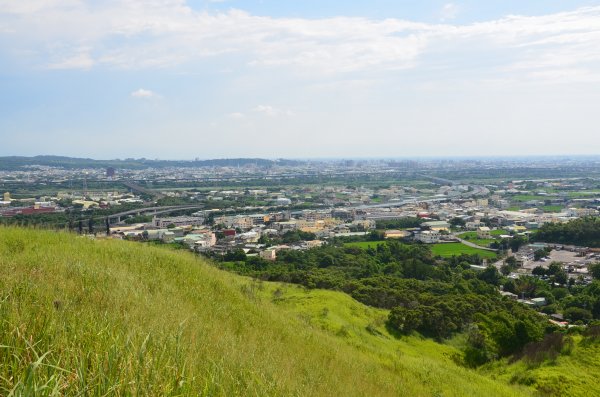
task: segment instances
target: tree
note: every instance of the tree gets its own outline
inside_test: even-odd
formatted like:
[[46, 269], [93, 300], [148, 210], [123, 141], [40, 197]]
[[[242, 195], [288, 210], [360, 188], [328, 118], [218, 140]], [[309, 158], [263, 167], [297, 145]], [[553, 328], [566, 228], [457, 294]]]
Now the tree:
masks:
[[242, 249], [236, 249], [232, 251], [229, 251], [225, 254], [224, 259], [226, 261], [245, 261], [247, 257], [245, 253]]
[[534, 251], [534, 259], [535, 261], [539, 261], [540, 260], [546, 256], [546, 251], [543, 249], [539, 249]]
[[562, 263], [560, 262], [553, 262], [549, 265], [548, 269], [547, 274], [551, 275], [555, 275], [556, 274], [562, 270]]
[[598, 262], [588, 266], [589, 271], [594, 279], [600, 279], [600, 262]]
[[536, 240], [566, 244], [574, 244], [583, 246], [600, 247], [600, 239], [597, 237], [600, 236], [600, 218], [596, 217], [584, 217], [567, 222], [563, 224], [550, 222], [543, 225], [537, 232], [535, 236]]
[[532, 270], [532, 274], [536, 276], [542, 276], [546, 275], [547, 272], [545, 268], [541, 266], [537, 266]]
[[592, 315], [591, 311], [577, 307], [570, 307], [565, 309], [563, 313], [564, 317], [574, 322], [577, 321], [584, 321], [591, 320], [593, 316]]
[[463, 227], [466, 225], [466, 221], [462, 218], [458, 217], [453, 217], [455, 218], [450, 219], [449, 224], [453, 227]]
[[563, 270], [561, 268], [561, 270], [555, 273], [554, 276], [554, 281], [562, 285], [566, 284], [568, 281], [569, 280], [568, 277], [567, 273]]
[[503, 285], [503, 290], [507, 292], [515, 293], [516, 289], [516, 284], [514, 280], [509, 278], [509, 279], [506, 280]]
[[514, 268], [518, 267], [517, 266], [517, 260], [515, 256], [510, 256], [505, 259], [505, 263], [510, 266]]
[[495, 266], [491, 265], [490, 265], [480, 273], [478, 277], [481, 280], [493, 285], [498, 285], [500, 281], [501, 277], [499, 272], [498, 271]]
[[515, 236], [509, 241], [509, 245], [512, 251], [514, 252], [518, 251], [520, 247], [526, 243], [526, 239], [520, 236]]
[[329, 254], [325, 254], [327, 255], [323, 255], [319, 261], [319, 266], [322, 267], [327, 267], [334, 266], [335, 262], [335, 260], [333, 256]]
[[467, 346], [464, 352], [464, 362], [470, 367], [477, 367], [489, 361], [493, 358], [492, 349], [485, 337], [477, 328], [477, 326], [473, 326], [468, 332]]
[[370, 241], [380, 241], [384, 240], [385, 234], [383, 231], [380, 231], [374, 230], [370, 232], [368, 237]]
[[392, 309], [389, 315], [388, 320], [389, 324], [394, 328], [401, 332], [406, 334], [411, 332], [420, 328], [423, 320], [422, 314], [420, 310], [409, 309], [404, 307], [399, 306]]
[[481, 224], [482, 223], [486, 226], [491, 228], [492, 226], [492, 222], [490, 218], [486, 217], [482, 218], [480, 220]]

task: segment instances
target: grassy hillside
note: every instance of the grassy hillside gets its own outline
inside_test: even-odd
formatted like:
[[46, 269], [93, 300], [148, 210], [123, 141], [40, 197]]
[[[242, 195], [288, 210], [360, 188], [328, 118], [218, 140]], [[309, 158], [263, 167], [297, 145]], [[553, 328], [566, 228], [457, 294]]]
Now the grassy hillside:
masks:
[[254, 283], [259, 296], [270, 300], [283, 309], [294, 314], [308, 324], [336, 337], [381, 364], [394, 367], [418, 380], [426, 383], [431, 395], [444, 396], [452, 395], [479, 396], [488, 393], [492, 395], [530, 395], [531, 390], [526, 388], [507, 388], [508, 383], [496, 383], [490, 378], [458, 365], [456, 360], [460, 360], [460, 352], [454, 347], [417, 336], [394, 337], [384, 325], [389, 311], [363, 305], [344, 293], [326, 290], [307, 290], [300, 286], [277, 283]]
[[600, 343], [587, 343], [580, 337], [575, 337], [574, 351], [569, 354], [563, 354], [554, 361], [548, 361], [538, 364], [531, 364], [524, 361], [508, 364], [506, 360], [493, 363], [482, 368], [481, 372], [490, 376], [500, 381], [532, 386], [543, 396], [595, 396], [600, 395]]
[[397, 340], [388, 333], [383, 324], [385, 312], [361, 305], [342, 294], [326, 291], [305, 292], [300, 288], [275, 284], [262, 284], [212, 268], [190, 254], [133, 243], [114, 241], [94, 241], [61, 233], [5, 228], [0, 229], [0, 395], [258, 395], [345, 395], [379, 396], [394, 395], [427, 396], [499, 396], [528, 395], [532, 389], [525, 386], [512, 386], [460, 367], [453, 362], [454, 348], [413, 337]]

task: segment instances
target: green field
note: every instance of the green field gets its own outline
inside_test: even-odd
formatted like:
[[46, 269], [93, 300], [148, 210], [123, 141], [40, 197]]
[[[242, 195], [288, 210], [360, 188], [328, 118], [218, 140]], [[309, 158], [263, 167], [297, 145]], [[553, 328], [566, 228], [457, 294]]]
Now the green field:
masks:
[[[490, 251], [482, 250], [467, 246], [461, 243], [441, 243], [437, 244], [433, 244], [429, 245], [433, 254], [444, 257], [448, 257], [465, 253], [466, 254], [478, 254], [485, 258], [495, 258], [496, 254]], [[356, 247], [366, 249], [370, 247], [376, 249], [378, 244], [385, 244], [385, 241], [368, 241], [364, 242], [353, 242], [343, 244], [349, 247]], [[491, 242], [495, 240], [473, 240], [472, 242], [476, 244], [480, 241], [487, 241]]]
[[467, 246], [461, 243], [441, 243], [437, 244], [431, 244], [431, 250], [434, 255], [438, 255], [442, 257], [449, 257], [462, 254], [477, 254], [484, 258], [490, 259], [492, 258], [496, 258], [496, 253]]
[[522, 202], [535, 200], [542, 201], [544, 200], [546, 196], [537, 195], [517, 194], [515, 195], [510, 196], [510, 199], [514, 201], [518, 201]]
[[366, 249], [370, 247], [376, 249], [378, 244], [385, 244], [385, 241], [363, 241], [359, 242], [355, 242], [345, 243], [344, 246], [352, 247], [356, 247]]
[[569, 192], [568, 195], [571, 198], [579, 198], [597, 195], [600, 196], [600, 190], [587, 190], [585, 191]]
[[458, 235], [460, 238], [465, 240], [483, 247], [487, 247], [493, 242], [497, 240], [493, 239], [482, 239], [477, 237], [477, 232], [466, 232]]
[[545, 212], [556, 212], [554, 213], [560, 212], [563, 210], [564, 206], [556, 205], [550, 205], [546, 206], [542, 206], [541, 209]]
[[493, 230], [489, 233], [495, 238], [487, 239], [481, 239], [477, 237], [477, 232], [473, 231], [465, 232], [458, 235], [460, 238], [481, 246], [484, 247], [489, 247], [490, 244], [495, 241], [498, 241], [500, 235], [506, 235], [510, 233], [505, 230], [500, 229], [498, 230]]

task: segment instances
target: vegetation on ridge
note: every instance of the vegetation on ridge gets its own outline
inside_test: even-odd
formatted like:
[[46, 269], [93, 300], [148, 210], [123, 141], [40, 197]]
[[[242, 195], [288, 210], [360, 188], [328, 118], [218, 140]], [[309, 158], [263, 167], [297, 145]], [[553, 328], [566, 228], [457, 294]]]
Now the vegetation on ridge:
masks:
[[120, 241], [93, 241], [63, 233], [0, 227], [0, 395], [80, 395], [330, 395], [333, 390], [342, 395], [410, 395], [414, 396], [513, 395], [528, 394], [528, 389], [510, 387], [454, 365], [450, 360], [441, 363], [430, 357], [405, 359], [400, 352], [384, 359], [347, 342], [344, 336], [321, 331], [252, 293], [249, 279], [225, 273], [207, 265], [192, 255]]

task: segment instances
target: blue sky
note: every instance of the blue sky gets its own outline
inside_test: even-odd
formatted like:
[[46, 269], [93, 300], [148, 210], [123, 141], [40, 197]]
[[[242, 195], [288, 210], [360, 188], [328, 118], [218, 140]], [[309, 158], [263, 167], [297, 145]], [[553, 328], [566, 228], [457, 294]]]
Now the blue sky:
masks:
[[600, 122], [600, 1], [322, 1], [92, 0], [0, 0], [0, 155], [56, 154], [99, 158], [136, 157], [158, 158], [275, 157], [373, 157], [566, 154], [600, 154], [597, 126]]

